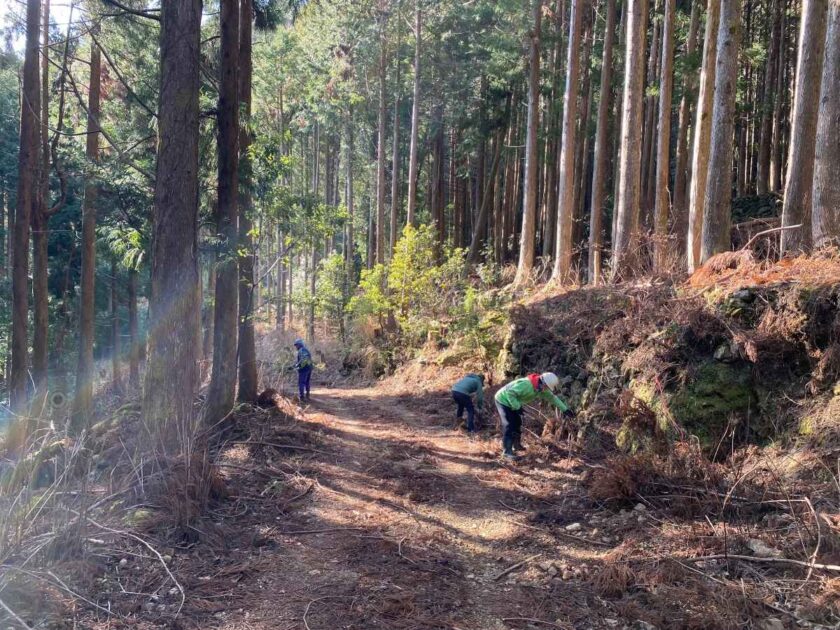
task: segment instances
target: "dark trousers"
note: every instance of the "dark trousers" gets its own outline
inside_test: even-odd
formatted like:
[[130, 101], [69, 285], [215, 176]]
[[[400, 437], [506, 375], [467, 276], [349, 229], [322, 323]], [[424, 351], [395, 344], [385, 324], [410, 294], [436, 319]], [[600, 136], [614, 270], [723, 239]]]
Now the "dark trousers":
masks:
[[313, 369], [311, 366], [298, 369], [298, 380], [299, 394], [300, 398], [309, 397], [311, 376]]
[[507, 453], [512, 453], [514, 444], [519, 445], [521, 442], [522, 410], [514, 410], [496, 401], [496, 405], [501, 421], [503, 451]]
[[474, 406], [470, 396], [461, 392], [452, 391], [452, 396], [457, 405], [457, 416], [459, 420], [463, 417], [463, 412], [466, 408], [467, 414], [467, 430], [471, 432], [475, 430], [474, 418], [475, 414]]

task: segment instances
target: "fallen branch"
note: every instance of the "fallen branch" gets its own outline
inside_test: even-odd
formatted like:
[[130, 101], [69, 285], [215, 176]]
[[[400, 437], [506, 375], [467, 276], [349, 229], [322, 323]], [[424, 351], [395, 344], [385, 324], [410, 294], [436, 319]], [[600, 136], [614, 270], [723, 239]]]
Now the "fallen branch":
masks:
[[228, 444], [255, 445], [259, 445], [268, 446], [281, 449], [295, 450], [315, 453], [327, 455], [332, 455], [325, 451], [317, 449], [287, 444], [259, 441], [233, 441]]
[[283, 535], [304, 535], [325, 533], [343, 531], [362, 531], [366, 528], [358, 527], [345, 527], [343, 528], [331, 528], [307, 530], [287, 531], [279, 531], [276, 533]]
[[493, 578], [494, 581], [498, 581], [498, 580], [526, 564], [541, 556], [543, 554], [539, 553], [529, 557], [511, 566], [506, 569]]
[[283, 510], [292, 503], [305, 497], [314, 489], [315, 484], [314, 480], [304, 491], [297, 495], [289, 499], [283, 503]]
[[742, 250], [746, 250], [760, 237], [772, 233], [790, 229], [794, 229], [802, 227], [802, 224], [795, 224], [797, 225], [783, 226], [777, 227], [761, 231], [752, 236], [748, 242], [742, 247]]
[[308, 624], [307, 617], [312, 604], [328, 599], [348, 599], [353, 596], [324, 596], [309, 601], [306, 607], [302, 618], [304, 625], [307, 630], [312, 630]]
[[729, 554], [716, 554], [714, 555], [702, 556], [690, 558], [675, 558], [673, 559], [693, 562], [709, 560], [731, 559], [759, 563], [765, 563], [786, 564], [798, 566], [811, 569], [817, 569], [835, 572], [840, 572], [840, 565], [814, 563], [785, 558], [770, 558], [752, 556]]
[[524, 617], [507, 617], [502, 619], [502, 621], [507, 622], [513, 622], [517, 621], [526, 622], [550, 626], [553, 627], [567, 629], [572, 627], [566, 624], [558, 624], [554, 622], [551, 622], [534, 618]]

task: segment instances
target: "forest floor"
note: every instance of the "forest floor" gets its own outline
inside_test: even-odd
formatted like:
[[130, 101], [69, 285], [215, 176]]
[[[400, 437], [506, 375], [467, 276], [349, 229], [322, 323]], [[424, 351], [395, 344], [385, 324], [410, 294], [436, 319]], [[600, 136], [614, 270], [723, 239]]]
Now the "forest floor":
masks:
[[[228, 507], [237, 527], [228, 527], [227, 552], [207, 581], [215, 583], [218, 572], [232, 577], [229, 592], [217, 593], [215, 613], [209, 608], [200, 625], [228, 629], [431, 628], [490, 629], [541, 627], [590, 627], [596, 625], [585, 594], [588, 567], [602, 556], [609, 545], [597, 539], [593, 544], [552, 522], [578, 514], [578, 484], [584, 463], [576, 459], [532, 462], [527, 456], [517, 465], [500, 465], [495, 442], [486, 437], [471, 439], [455, 428], [454, 406], [438, 409], [440, 398], [428, 400], [386, 395], [377, 388], [319, 388], [292, 433], [271, 422], [276, 413], [252, 419], [245, 445], [231, 446], [221, 463], [250, 462], [256, 448], [269, 457], [267, 470], [283, 461], [284, 477], [296, 476], [294, 496], [269, 499], [272, 481], [267, 474], [230, 469], [227, 485], [240, 499]], [[304, 428], [307, 451], [270, 447], [268, 443], [294, 445]], [[609, 606], [602, 606], [596, 617], [610, 618]]]
[[[714, 538], [702, 519], [682, 538], [665, 518], [640, 503], [633, 509], [607, 509], [588, 498], [584, 482], [588, 470], [603, 468], [555, 445], [550, 453], [534, 434], [525, 437], [528, 454], [515, 464], [501, 464], [491, 428], [471, 440], [458, 426], [446, 391], [413, 395], [396, 394], [382, 384], [372, 387], [344, 385], [315, 387], [312, 403], [298, 410], [282, 398], [280, 408], [241, 414], [219, 455], [229, 495], [215, 507], [204, 540], [186, 550], [173, 549], [172, 567], [186, 593], [186, 602], [173, 624], [178, 592], [174, 588], [132, 620], [132, 628], [215, 628], [227, 630], [440, 629], [460, 630], [720, 628], [749, 627], [770, 630], [792, 627], [793, 614], [773, 604], [774, 597], [756, 598], [752, 586], [764, 582], [763, 566], [745, 577], [713, 562], [671, 563], [662, 554], [675, 549], [683, 559], [703, 554], [702, 538]], [[633, 549], [635, 574], [626, 561], [628, 545]], [[96, 628], [116, 628], [114, 618]]]

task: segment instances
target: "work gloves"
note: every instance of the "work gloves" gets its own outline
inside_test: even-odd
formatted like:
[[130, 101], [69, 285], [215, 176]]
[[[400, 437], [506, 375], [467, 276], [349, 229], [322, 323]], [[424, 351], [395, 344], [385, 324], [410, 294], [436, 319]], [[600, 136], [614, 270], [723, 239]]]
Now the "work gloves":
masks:
[[576, 413], [571, 409], [567, 409], [561, 413], [564, 419], [573, 419], [576, 417]]

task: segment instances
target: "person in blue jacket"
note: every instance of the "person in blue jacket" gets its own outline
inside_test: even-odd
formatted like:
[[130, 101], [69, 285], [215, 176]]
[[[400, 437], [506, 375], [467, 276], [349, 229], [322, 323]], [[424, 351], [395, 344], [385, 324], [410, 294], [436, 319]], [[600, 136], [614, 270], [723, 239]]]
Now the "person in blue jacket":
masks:
[[301, 401], [310, 400], [310, 388], [311, 376], [313, 369], [313, 362], [310, 352], [302, 339], [298, 339], [293, 343], [297, 351], [296, 363], [289, 369], [295, 369], [298, 373], [298, 379], [299, 397]]
[[475, 408], [472, 398], [474, 394], [476, 403], [479, 408], [483, 405], [483, 395], [484, 377], [480, 374], [469, 373], [455, 383], [452, 387], [452, 396], [457, 405], [457, 418], [461, 420], [465, 409], [467, 412], [467, 430], [470, 434], [475, 431]]

